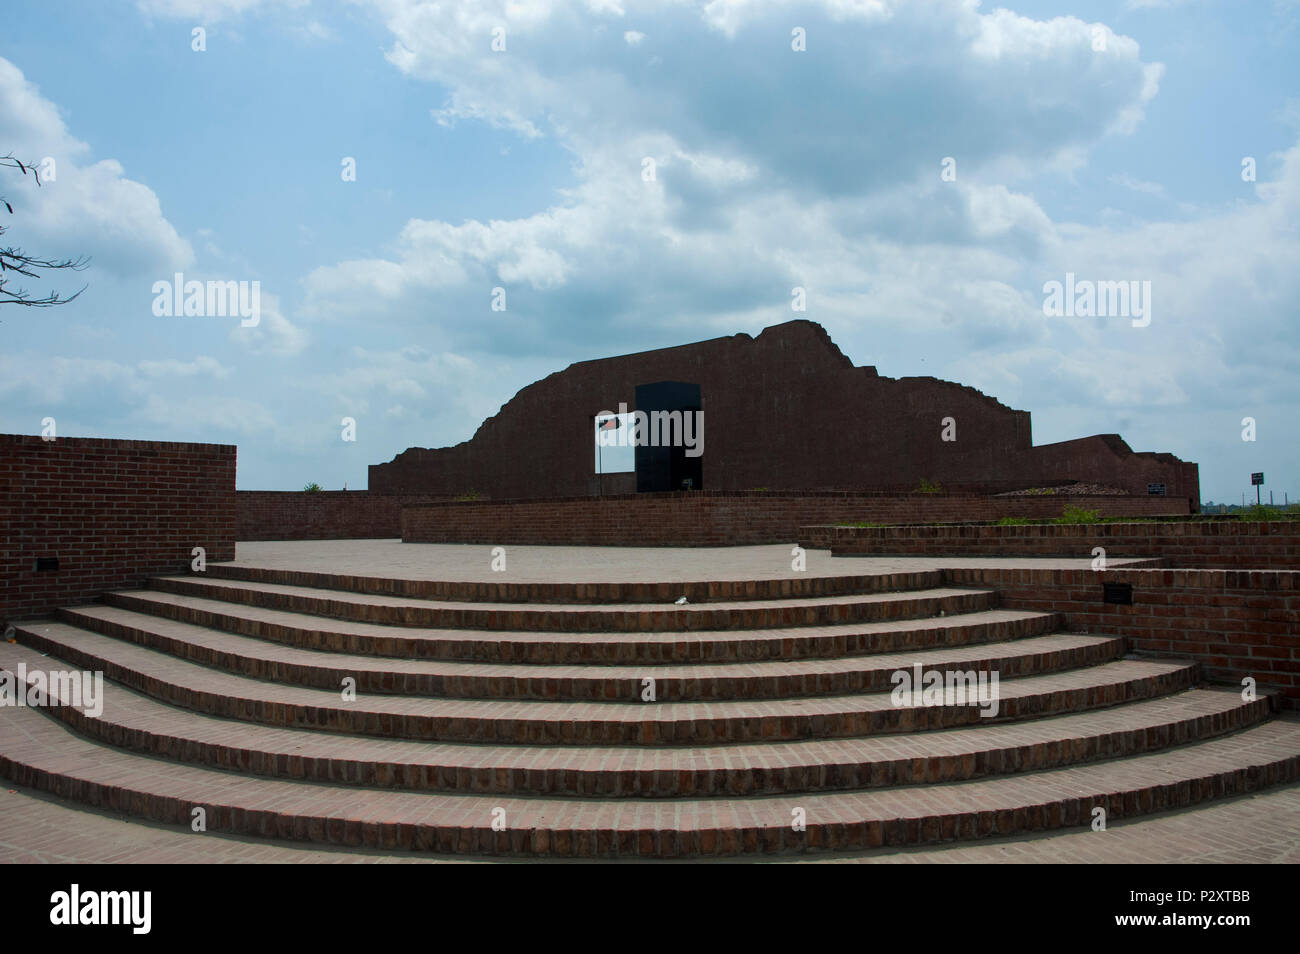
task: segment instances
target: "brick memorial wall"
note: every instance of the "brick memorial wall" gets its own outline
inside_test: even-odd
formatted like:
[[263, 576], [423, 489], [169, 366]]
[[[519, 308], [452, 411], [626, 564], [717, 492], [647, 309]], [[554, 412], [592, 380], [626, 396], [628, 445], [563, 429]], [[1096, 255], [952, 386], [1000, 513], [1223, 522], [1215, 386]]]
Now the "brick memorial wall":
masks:
[[933, 520], [994, 520], [1004, 516], [1058, 516], [1066, 504], [1099, 510], [1105, 515], [1187, 514], [1186, 499], [1137, 496], [1057, 497], [1006, 497], [930, 495], [895, 496], [825, 492], [789, 493], [702, 491], [672, 493], [486, 502], [451, 502], [403, 509], [401, 538], [407, 542], [501, 544], [657, 546], [719, 546], [784, 542], [795, 543], [804, 525], [827, 521], [902, 522]]
[[[1198, 467], [1167, 453], [1134, 452], [1118, 434], [1102, 434], [1046, 445], [1033, 446], [1030, 413], [1009, 407], [973, 388], [931, 377], [888, 378], [870, 366], [855, 366], [816, 322], [795, 320], [767, 328], [756, 337], [741, 334], [669, 348], [576, 363], [520, 390], [467, 441], [445, 448], [408, 448], [391, 461], [369, 466], [370, 491], [460, 495], [475, 491], [497, 500], [577, 496], [592, 493], [595, 415], [636, 408], [636, 387], [656, 382], [688, 382], [699, 386], [703, 419], [702, 480], [696, 489], [733, 491], [864, 490], [909, 494], [925, 480], [962, 493], [987, 493], [1072, 482], [1096, 483], [1144, 496], [1151, 484], [1163, 485], [1166, 495], [1200, 507]], [[945, 420], [953, 427], [945, 440]]]
[[447, 496], [427, 494], [385, 494], [362, 491], [238, 491], [236, 495], [237, 539], [246, 541], [327, 539], [396, 538], [401, 535], [401, 512], [403, 507], [450, 500]]
[[[1300, 707], [1300, 572], [1283, 570], [1138, 569], [1058, 570], [948, 568], [943, 572], [949, 585], [997, 589], [1003, 608], [1063, 613], [1068, 631], [1125, 636], [1131, 651], [1156, 655], [1174, 655], [1198, 660], [1207, 679], [1239, 685], [1249, 675], [1261, 689], [1281, 690], [1290, 708]], [[1131, 585], [1131, 605], [1105, 602], [1103, 583]]]
[[837, 555], [982, 556], [1089, 557], [1093, 548], [1101, 545], [1111, 557], [1164, 557], [1171, 566], [1217, 569], [1259, 568], [1300, 570], [1300, 521], [1246, 521], [1226, 519], [1075, 525], [1036, 524], [1017, 526], [946, 525], [876, 528], [806, 526], [798, 533], [800, 543], [807, 548], [830, 549]]
[[0, 520], [4, 538], [0, 556], [0, 620], [47, 613], [54, 607], [91, 601], [108, 589], [138, 585], [149, 574], [181, 572], [189, 567], [193, 547], [204, 546], [208, 562], [234, 559], [236, 447], [228, 445], [60, 437], [51, 441], [29, 435], [0, 435]]

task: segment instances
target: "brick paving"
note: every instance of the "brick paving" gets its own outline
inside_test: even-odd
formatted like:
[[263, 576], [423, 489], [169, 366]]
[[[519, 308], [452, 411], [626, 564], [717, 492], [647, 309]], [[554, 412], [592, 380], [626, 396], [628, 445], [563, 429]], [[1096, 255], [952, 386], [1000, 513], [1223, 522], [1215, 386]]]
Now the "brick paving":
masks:
[[[34, 622], [17, 624], [18, 633], [32, 646], [167, 701], [214, 714], [282, 725], [413, 738], [479, 742], [574, 744], [687, 744], [784, 740], [812, 736], [840, 736], [976, 723], [982, 718], [975, 706], [897, 706], [887, 691], [786, 699], [741, 698], [695, 702], [659, 701], [649, 707], [638, 702], [603, 702], [570, 700], [464, 699], [361, 694], [353, 701], [343, 701], [339, 692], [270, 683], [216, 670], [63, 624]], [[999, 682], [999, 714], [1005, 717], [1068, 711], [1082, 707], [1108, 705], [1192, 686], [1196, 666], [1178, 661], [1116, 660], [1087, 667]], [[0, 659], [12, 653], [8, 647], [0, 647]]]
[[358, 621], [411, 626], [480, 629], [521, 629], [552, 632], [593, 631], [615, 632], [686, 631], [818, 625], [885, 618], [911, 618], [990, 607], [991, 591], [948, 587], [817, 597], [715, 601], [700, 605], [663, 603], [559, 604], [467, 601], [389, 596], [282, 584], [188, 576], [169, 576], [152, 579], [151, 588], [166, 592]]
[[[808, 574], [792, 573], [786, 547], [608, 552], [582, 548], [510, 547], [511, 573], [492, 574], [488, 549], [364, 540], [242, 545], [238, 560], [201, 575], [158, 578], [147, 589], [110, 593], [104, 605], [69, 608], [54, 619], [18, 623], [19, 645], [0, 644], [0, 669], [80, 668], [102, 671], [107, 681], [102, 715], [75, 706], [0, 709], [0, 772], [14, 784], [71, 800], [59, 806], [24, 790], [29, 811], [130, 812], [129, 830], [170, 834], [202, 805], [221, 861], [261, 850], [365, 858], [346, 850], [553, 858], [708, 858], [848, 852], [928, 846], [943, 861], [947, 842], [1086, 827], [1098, 805], [1115, 824], [1291, 783], [1300, 775], [1300, 718], [1275, 714], [1274, 699], [1201, 687], [1195, 662], [1125, 657], [1125, 639], [1061, 631], [1057, 613], [1002, 610], [994, 590], [942, 586], [938, 568], [963, 561], [836, 560], [809, 552]], [[997, 718], [983, 718], [977, 705], [910, 706], [891, 698], [892, 675], [916, 665], [934, 672], [998, 671]], [[969, 566], [1086, 568], [1088, 560], [980, 560]], [[60, 842], [42, 828], [34, 844], [12, 850], [39, 853]], [[1095, 836], [1072, 849], [1084, 858], [1100, 851]], [[355, 700], [338, 691], [345, 676], [357, 679]], [[163, 857], [193, 860], [177, 846], [163, 844]], [[653, 702], [638, 698], [647, 677], [657, 689]]]
[[[903, 652], [882, 652], [838, 658], [780, 659], [718, 663], [631, 665], [556, 663], [539, 670], [537, 665], [394, 658], [301, 649], [117, 608], [95, 606], [64, 610], [61, 621], [206, 665], [229, 669], [250, 677], [334, 690], [351, 676], [359, 692], [469, 697], [638, 701], [646, 678], [654, 679], [659, 700], [780, 697], [889, 689], [891, 673], [917, 665], [930, 669], [996, 670], [1004, 678], [1089, 665], [1118, 657], [1123, 652], [1121, 640], [1079, 634], [1041, 633], [1012, 641]], [[1019, 618], [1050, 625], [1051, 616], [1025, 614]]]
[[[240, 605], [158, 591], [136, 590], [105, 594], [108, 605], [288, 645], [335, 652], [414, 659], [471, 660], [478, 662], [645, 664], [782, 659], [824, 658], [1014, 639], [1051, 632], [1059, 625], [1055, 614], [980, 608], [950, 616], [834, 625], [691, 632], [575, 633], [493, 630], [489, 633], [335, 620], [257, 606]], [[982, 606], [987, 601], [962, 598], [965, 606]], [[930, 602], [929, 610], [942, 609], [942, 603]]]
[[[156, 760], [101, 746], [70, 734], [63, 726], [30, 708], [11, 709], [0, 726], [1, 765], [17, 783], [75, 793], [97, 807], [130, 808], [160, 822], [187, 822], [195, 805], [206, 808], [209, 830], [297, 838], [372, 849], [397, 847], [441, 851], [597, 857], [653, 854], [660, 857], [882, 847], [1086, 824], [1097, 805], [1115, 819], [1244, 792], [1295, 776], [1297, 721], [1281, 717], [1236, 734], [1136, 757], [942, 785], [736, 799], [668, 800], [525, 798], [514, 796], [476, 796], [299, 784], [171, 763], [164, 773]], [[806, 831], [795, 830], [789, 822], [796, 808], [806, 813]], [[506, 822], [506, 831], [491, 828], [498, 811]]]
[[[1133, 864], [1300, 863], [1300, 784], [1291, 784], [1194, 808], [1111, 822], [1106, 832], [1078, 831], [1043, 833], [965, 843], [809, 857], [699, 859], [695, 863], [1024, 864]], [[276, 839], [254, 840], [216, 833], [194, 834], [186, 828], [146, 823], [115, 814], [74, 806], [35, 790], [11, 785], [0, 788], [0, 863], [39, 863], [377, 864], [556, 863], [564, 860], [493, 859], [393, 851], [383, 853], [305, 845]]]
[[[346, 735], [234, 722], [168, 706], [109, 683], [100, 717], [87, 719], [68, 707], [55, 712], [83, 735], [142, 752], [268, 776], [424, 790], [614, 796], [714, 796], [939, 782], [1033, 769], [1154, 750], [1172, 743], [1212, 737], [1264, 719], [1268, 702], [1243, 705], [1236, 691], [1199, 689], [1115, 707], [1027, 721], [961, 729], [841, 739], [817, 739], [783, 743], [655, 748], [500, 746], [456, 744]], [[10, 650], [5, 659], [24, 659], [30, 673], [42, 658], [27, 650]]]

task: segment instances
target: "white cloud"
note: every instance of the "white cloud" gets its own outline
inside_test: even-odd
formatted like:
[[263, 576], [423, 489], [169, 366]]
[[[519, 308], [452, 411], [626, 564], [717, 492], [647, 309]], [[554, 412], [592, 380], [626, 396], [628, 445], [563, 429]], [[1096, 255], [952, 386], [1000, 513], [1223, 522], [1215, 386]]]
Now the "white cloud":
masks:
[[72, 136], [56, 109], [12, 62], [0, 57], [0, 142], [19, 159], [41, 163], [48, 157], [53, 160], [55, 176], [37, 189], [32, 179], [5, 170], [4, 192], [16, 211], [4, 224], [12, 229], [8, 237], [14, 243], [56, 258], [90, 257], [92, 266], [118, 276], [182, 269], [194, 262], [193, 250], [164, 216], [158, 198], [150, 188], [128, 178], [122, 165], [114, 159], [89, 160], [90, 147]]
[[148, 378], [171, 376], [192, 377], [200, 375], [208, 375], [219, 379], [229, 377], [231, 370], [210, 357], [200, 356], [189, 362], [174, 359], [156, 360], [141, 360], [136, 367], [142, 375]]
[[1161, 197], [1165, 197], [1165, 189], [1163, 185], [1138, 179], [1126, 173], [1108, 175], [1108, 181], [1137, 192]]
[[36, 405], [57, 405], [93, 402], [107, 392], [123, 397], [127, 405], [138, 405], [172, 380], [185, 387], [181, 382], [198, 377], [227, 378], [232, 371], [211, 357], [199, 356], [189, 361], [174, 359], [146, 359], [133, 363], [103, 358], [68, 357], [30, 352], [0, 355], [0, 393]]
[[173, 19], [188, 19], [200, 24], [211, 23], [236, 17], [249, 12], [257, 12], [276, 7], [295, 9], [308, 5], [311, 0], [136, 0], [136, 6], [143, 14]]
[[[792, 11], [770, 3], [635, 4], [643, 30], [622, 32], [671, 33], [675, 41], [663, 50], [665, 68], [647, 75], [645, 65], [618, 53], [617, 35], [606, 37], [607, 16], [592, 14], [576, 3], [427, 5], [404, 0], [370, 0], [395, 37], [388, 58], [401, 72], [445, 87], [447, 100], [434, 114], [443, 123], [476, 119], [532, 138], [552, 134], [585, 161], [594, 149], [618, 150], [631, 161], [627, 146], [648, 136], [668, 137], [687, 154], [706, 152], [745, 162], [766, 176], [799, 183], [809, 190], [851, 194], [918, 173], [944, 154], [958, 155], [967, 168], [1015, 157], [1038, 160], [1092, 143], [1109, 131], [1131, 130], [1158, 87], [1160, 64], [1142, 64], [1137, 42], [1108, 30], [1106, 51], [1093, 51], [1091, 25], [1067, 16], [1040, 22], [999, 9], [985, 15], [965, 0], [930, 0], [924, 3], [813, 3], [794, 7], [813, 40], [823, 35], [813, 75], [800, 65], [814, 54], [794, 54], [786, 41]], [[507, 54], [489, 53], [490, 30], [500, 24], [512, 40]]]
[[[289, 317], [266, 295], [259, 329], [231, 328], [231, 341], [268, 358], [302, 354], [309, 341], [300, 319], [327, 321], [367, 344], [345, 355], [340, 371], [297, 381], [327, 413], [366, 415], [364, 435], [391, 425], [392, 440], [425, 444], [411, 428], [444, 433], [471, 428], [519, 386], [571, 360], [761, 328], [797, 316], [820, 321], [852, 357], [889, 373], [932, 373], [977, 386], [1034, 412], [1039, 440], [1065, 426], [1113, 431], [1127, 409], [1152, 409], [1153, 449], [1187, 450], [1160, 443], [1159, 423], [1198, 409], [1281, 402], [1296, 394], [1294, 333], [1300, 161], [1294, 148], [1232, 208], [1172, 208], [1182, 221], [1142, 221], [1129, 209], [1073, 223], [1034, 189], [1046, 179], [1069, 184], [1107, 137], [1138, 134], [1165, 70], [1113, 27], [1073, 17], [1036, 19], [962, 0], [840, 0], [787, 4], [740, 0], [438, 4], [401, 0], [364, 0], [392, 33], [386, 59], [402, 74], [428, 83], [430, 115], [444, 125], [483, 123], [572, 154], [575, 181], [545, 206], [517, 217], [448, 222], [417, 212], [384, 248], [314, 269], [303, 280], [304, 301]], [[85, 181], [64, 221], [52, 205], [50, 223], [93, 222], [108, 242], [114, 222], [130, 222], [138, 257], [170, 255], [161, 214], [110, 159], [97, 162], [68, 144]], [[1041, 284], [1070, 270], [1083, 279], [1152, 281], [1153, 324], [1043, 318]], [[120, 386], [139, 405], [141, 381], [183, 384], [220, 378], [225, 366], [196, 359], [120, 365], [87, 362], [48, 368], [50, 382], [4, 366], [42, 395]], [[214, 20], [293, 5], [251, 0], [141, 0], [140, 7], [156, 15]], [[33, 129], [66, 133], [55, 109], [28, 87], [16, 88], [17, 111]], [[1105, 168], [1111, 185], [1164, 198], [1164, 186]], [[272, 421], [245, 407], [241, 427], [271, 434]], [[807, 287], [810, 312], [790, 312], [790, 287]], [[940, 158], [957, 157], [958, 181], [940, 182]], [[790, 28], [808, 29], [808, 53], [790, 50]], [[506, 312], [490, 311], [490, 291], [500, 284], [509, 296]], [[509, 52], [491, 52], [491, 30], [505, 26]], [[429, 350], [390, 347], [393, 340], [437, 341]], [[655, 159], [655, 178], [643, 179], [645, 157]], [[177, 406], [217, 416], [209, 403]], [[144, 410], [163, 421], [165, 408], [150, 402]]]
[[[313, 405], [337, 414], [352, 416], [372, 435], [374, 426], [402, 426], [409, 436], [409, 421], [417, 421], [424, 432], [439, 430], [467, 437], [480, 420], [499, 409], [500, 398], [494, 402], [481, 386], [489, 369], [471, 358], [452, 352], [430, 352], [416, 346], [395, 350], [380, 350], [357, 346], [351, 349], [340, 369], [328, 375], [313, 376], [303, 385], [312, 396]], [[373, 408], [377, 417], [370, 417]]]
[[37, 406], [62, 404], [77, 394], [87, 396], [97, 393], [132, 390], [139, 391], [141, 383], [131, 366], [113, 360], [55, 356], [33, 353], [0, 353], [0, 392], [15, 400], [20, 397], [27, 403]]
[[314, 19], [293, 28], [293, 32], [305, 41], [311, 42], [318, 41], [330, 41], [337, 38], [337, 33], [331, 28]]
[[289, 357], [301, 353], [307, 346], [309, 337], [305, 331], [289, 321], [282, 311], [278, 296], [262, 292], [260, 296], [260, 317], [257, 325], [244, 326], [241, 319], [229, 333], [230, 340], [242, 346], [254, 354], [278, 357]]
[[227, 440], [238, 436], [268, 438], [287, 446], [301, 445], [293, 429], [277, 419], [274, 413], [259, 402], [236, 395], [215, 396], [184, 394], [166, 396], [151, 392], [134, 417], [152, 426], [163, 428], [178, 434], [215, 432]]
[[[395, 36], [399, 69], [447, 85], [461, 113], [556, 139], [577, 155], [577, 183], [546, 211], [511, 220], [453, 224], [416, 218], [406, 224], [390, 257], [321, 267], [307, 278], [304, 312], [385, 324], [430, 326], [456, 348], [591, 357], [617, 352], [628, 335], [671, 344], [807, 316], [821, 322], [850, 354], [911, 363], [928, 354], [933, 371], [1043, 413], [1095, 414], [1095, 430], [1115, 430], [1116, 412], [1135, 407], [1174, 413], [1195, 401], [1215, 406], [1295, 389], [1284, 381], [1297, 356], [1285, 329], [1300, 288], [1292, 276], [1300, 251], [1290, 225], [1300, 208], [1300, 159], [1288, 152], [1277, 179], [1259, 183], [1255, 198], [1227, 212], [1200, 213], [1186, 221], [1083, 225], [1053, 220], [1030, 191], [1006, 183], [1049, 169], [1068, 176], [1085, 165], [1096, 141], [1136, 130], [1163, 68], [1141, 61], [1139, 45], [1107, 28], [1104, 54], [1092, 51], [1092, 25], [1069, 17], [1037, 22], [1002, 11], [981, 15], [970, 4], [929, 3], [929, 19], [907, 6], [873, 5], [860, 14], [874, 24], [851, 62], [853, 70], [885, 51], [887, 95], [842, 82], [837, 62], [819, 62], [825, 83], [767, 98], [761, 73], [785, 74], [775, 49], [754, 60], [747, 51], [767, 10], [746, 4], [711, 4], [692, 34], [689, 8], [635, 10], [648, 33], [657, 31], [656, 17], [672, 16], [693, 68], [690, 91], [656, 75], [637, 90], [625, 57], [604, 57], [593, 24], [562, 3], [534, 10], [529, 21], [510, 21], [511, 36], [527, 35], [497, 67], [476, 48], [481, 26], [449, 7], [433, 10], [388, 0], [379, 3]], [[1141, 330], [1128, 321], [1044, 319], [1041, 285], [1070, 271], [1095, 280], [1150, 280], [1153, 287], [1153, 324]], [[953, 146], [939, 89], [965, 103], [991, 103], [999, 124], [974, 123], [964, 146]], [[759, 77], [752, 97], [768, 114], [716, 111], [701, 86], [744, 87], [751, 66]], [[424, 413], [404, 393], [398, 404], [379, 381], [353, 374], [357, 400], [387, 408], [390, 417]], [[576, 67], [546, 55], [562, 37], [594, 37]], [[1278, 342], [1259, 363], [1258, 349], [1222, 328], [1249, 315], [1251, 335]], [[901, 125], [872, 133], [888, 148], [854, 139], [863, 111]], [[1117, 173], [1110, 181], [1132, 190], [1161, 196], [1162, 186]], [[790, 287], [808, 288], [810, 312], [790, 312]], [[845, 32], [864, 28], [844, 8], [825, 7]], [[941, 156], [959, 159], [958, 182], [939, 182]], [[489, 289], [506, 285], [509, 311], [489, 311]], [[386, 367], [385, 380], [426, 382], [418, 372]], [[857, 156], [857, 175], [840, 179], [834, 165]], [[653, 182], [641, 176], [646, 155], [657, 159]], [[806, 177], [785, 163], [806, 158]]]

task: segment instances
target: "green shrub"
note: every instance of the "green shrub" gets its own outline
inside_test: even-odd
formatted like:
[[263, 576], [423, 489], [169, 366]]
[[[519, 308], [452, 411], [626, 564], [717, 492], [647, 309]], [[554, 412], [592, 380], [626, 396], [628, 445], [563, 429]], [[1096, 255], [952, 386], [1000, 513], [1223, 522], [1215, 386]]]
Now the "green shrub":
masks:
[[920, 484], [915, 492], [925, 494], [937, 494], [943, 492], [940, 484], [930, 482], [927, 478], [922, 478]]
[[842, 525], [844, 526], [856, 528], [877, 528], [886, 526], [886, 524], [876, 522], [864, 521], [850, 523]]
[[1283, 514], [1279, 509], [1265, 505], [1253, 505], [1238, 513], [1238, 519], [1245, 521], [1270, 521], [1283, 519]]
[[1032, 522], [1030, 518], [1022, 517], [1004, 516], [997, 521], [995, 525], [1002, 526], [1016, 526], [1027, 525]]
[[472, 490], [454, 497], [454, 501], [459, 502], [469, 502], [479, 499], [479, 493], [475, 490]]
[[1101, 522], [1099, 510], [1091, 510], [1072, 505], [1067, 505], [1061, 517], [1057, 518], [1054, 522], [1058, 524], [1091, 524]]
[[323, 488], [317, 482], [310, 482], [304, 486], [303, 491], [310, 493], [318, 493], [323, 491]]

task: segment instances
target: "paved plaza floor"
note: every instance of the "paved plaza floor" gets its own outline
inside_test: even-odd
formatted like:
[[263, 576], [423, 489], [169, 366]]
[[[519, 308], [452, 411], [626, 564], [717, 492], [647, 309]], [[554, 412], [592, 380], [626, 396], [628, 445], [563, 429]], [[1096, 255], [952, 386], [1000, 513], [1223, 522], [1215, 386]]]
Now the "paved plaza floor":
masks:
[[[727, 861], [837, 863], [1300, 863], [1300, 784], [1293, 784], [1189, 809], [1112, 823], [1104, 833], [1085, 829], [947, 845], [849, 854], [721, 859]], [[403, 852], [381, 853], [313, 847], [288, 841], [255, 840], [213, 833], [195, 834], [184, 828], [157, 825], [69, 804], [28, 788], [0, 787], [0, 863], [542, 863], [532, 859], [459, 858]], [[694, 863], [720, 863], [717, 858]]]
[[[493, 571], [493, 547], [487, 545], [402, 543], [399, 539], [239, 542], [233, 565], [414, 580], [544, 582], [676, 582], [790, 578], [793, 544], [705, 548], [538, 546], [505, 546], [506, 572]], [[984, 567], [1056, 569], [1090, 568], [1092, 558], [984, 557], [833, 557], [828, 550], [807, 550], [805, 573], [814, 577], [923, 571], [944, 567]], [[1145, 562], [1136, 558], [1110, 558], [1107, 565], [1118, 566]]]

